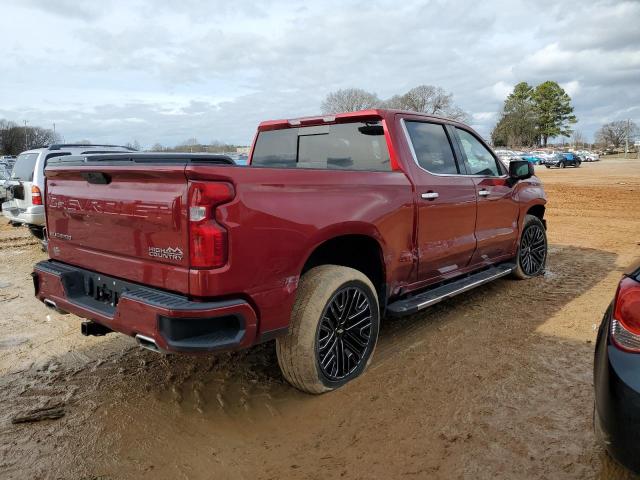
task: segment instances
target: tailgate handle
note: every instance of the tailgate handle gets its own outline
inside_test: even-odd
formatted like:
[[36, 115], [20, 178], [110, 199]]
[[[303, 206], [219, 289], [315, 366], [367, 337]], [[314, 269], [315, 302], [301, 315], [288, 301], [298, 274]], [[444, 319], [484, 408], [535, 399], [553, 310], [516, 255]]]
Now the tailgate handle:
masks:
[[104, 173], [100, 172], [85, 172], [80, 174], [88, 183], [93, 184], [110, 184], [111, 180], [110, 176]]

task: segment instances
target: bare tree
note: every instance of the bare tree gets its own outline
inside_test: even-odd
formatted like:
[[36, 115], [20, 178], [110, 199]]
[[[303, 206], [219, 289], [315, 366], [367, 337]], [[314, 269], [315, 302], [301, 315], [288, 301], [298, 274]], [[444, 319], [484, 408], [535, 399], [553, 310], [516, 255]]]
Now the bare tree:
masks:
[[159, 143], [155, 143], [151, 148], [150, 151], [157, 152], [162, 152], [166, 150], [166, 149], [163, 145]]
[[29, 127], [19, 126], [13, 122], [5, 120], [0, 120], [0, 151], [5, 154], [16, 155], [27, 149], [40, 147], [58, 142], [60, 137], [52, 130], [39, 127]]
[[15, 155], [24, 149], [24, 129], [19, 127], [13, 122], [5, 120], [0, 120], [0, 152], [11, 155]]
[[322, 103], [321, 108], [323, 113], [335, 113], [356, 111], [379, 107], [382, 102], [375, 93], [368, 92], [362, 89], [354, 88], [342, 89], [329, 93]]
[[357, 88], [341, 89], [327, 95], [321, 106], [323, 113], [334, 113], [354, 111], [380, 107], [412, 111], [442, 116], [457, 120], [464, 121], [468, 120], [468, 115], [453, 102], [453, 94], [446, 92], [443, 88], [429, 85], [421, 85], [411, 89], [403, 95], [395, 95], [383, 102], [376, 94]]
[[611, 146], [617, 148], [623, 145], [628, 135], [629, 141], [636, 137], [640, 131], [637, 126], [633, 121], [619, 120], [604, 124], [596, 133], [596, 141], [606, 146]]
[[420, 85], [413, 88], [403, 95], [396, 95], [392, 97], [384, 103], [387, 108], [394, 108], [442, 116], [456, 120], [465, 121], [468, 119], [468, 115], [453, 102], [453, 94], [446, 92], [443, 88], [430, 85]]
[[585, 138], [581, 130], [575, 130], [573, 133], [572, 137], [572, 141], [575, 148], [579, 148], [579, 146], [585, 143]]
[[51, 129], [47, 129], [39, 127], [31, 127], [27, 128], [28, 134], [28, 148], [35, 148], [53, 144], [59, 142], [61, 137]]

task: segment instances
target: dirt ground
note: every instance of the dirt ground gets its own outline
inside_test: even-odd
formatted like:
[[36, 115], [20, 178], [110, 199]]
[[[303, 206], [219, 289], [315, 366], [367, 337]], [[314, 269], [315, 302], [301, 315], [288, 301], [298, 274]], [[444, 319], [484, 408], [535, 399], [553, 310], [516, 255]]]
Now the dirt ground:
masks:
[[[30, 274], [33, 263], [46, 257], [24, 229], [0, 226], [0, 478], [86, 478], [249, 479], [310, 478], [619, 479], [632, 478], [605, 456], [592, 435], [592, 361], [596, 330], [623, 270], [640, 257], [640, 161], [607, 159], [575, 169], [537, 169], [548, 193], [549, 261], [546, 275], [530, 281], [501, 280], [438, 305], [421, 314], [383, 323], [378, 349], [368, 372], [348, 387], [320, 397], [305, 396], [287, 385], [279, 372], [272, 343], [243, 352], [206, 357], [163, 356], [137, 348], [132, 339], [119, 335], [91, 338], [80, 336], [78, 317], [53, 313], [33, 299]], [[56, 407], [63, 417], [34, 423], [12, 424], [14, 417], [42, 407]]]

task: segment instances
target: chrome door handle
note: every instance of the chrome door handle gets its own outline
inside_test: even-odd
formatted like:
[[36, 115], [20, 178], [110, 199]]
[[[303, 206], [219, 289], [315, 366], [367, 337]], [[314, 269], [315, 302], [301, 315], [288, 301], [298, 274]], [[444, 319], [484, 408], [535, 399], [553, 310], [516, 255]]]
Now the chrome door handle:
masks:
[[486, 190], [487, 189], [483, 189], [479, 191], [478, 190], [478, 195], [486, 197], [486, 196], [490, 195], [490, 191]]
[[429, 200], [433, 200], [439, 197], [439, 194], [436, 192], [427, 192], [421, 194], [421, 198]]

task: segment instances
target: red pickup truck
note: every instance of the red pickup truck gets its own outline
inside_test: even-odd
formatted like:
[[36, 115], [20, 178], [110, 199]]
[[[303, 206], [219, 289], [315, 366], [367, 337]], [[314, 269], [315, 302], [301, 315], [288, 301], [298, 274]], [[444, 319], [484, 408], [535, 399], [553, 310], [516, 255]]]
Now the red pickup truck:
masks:
[[369, 110], [335, 115], [263, 122], [258, 129], [248, 166], [236, 166], [228, 157], [211, 155], [135, 153], [59, 157], [48, 164], [45, 198], [50, 260], [38, 263], [33, 274], [36, 296], [48, 306], [86, 318], [81, 331], [90, 336], [116, 331], [135, 337], [140, 345], [161, 352], [209, 352], [247, 347], [276, 338], [278, 360], [286, 380], [305, 392], [319, 393], [335, 389], [361, 374], [372, 357], [382, 317], [412, 314], [442, 300], [508, 274], [526, 279], [544, 271], [547, 251], [544, 192], [528, 161], [513, 161], [507, 171], [481, 137], [464, 124], [436, 117], [402, 111]]

